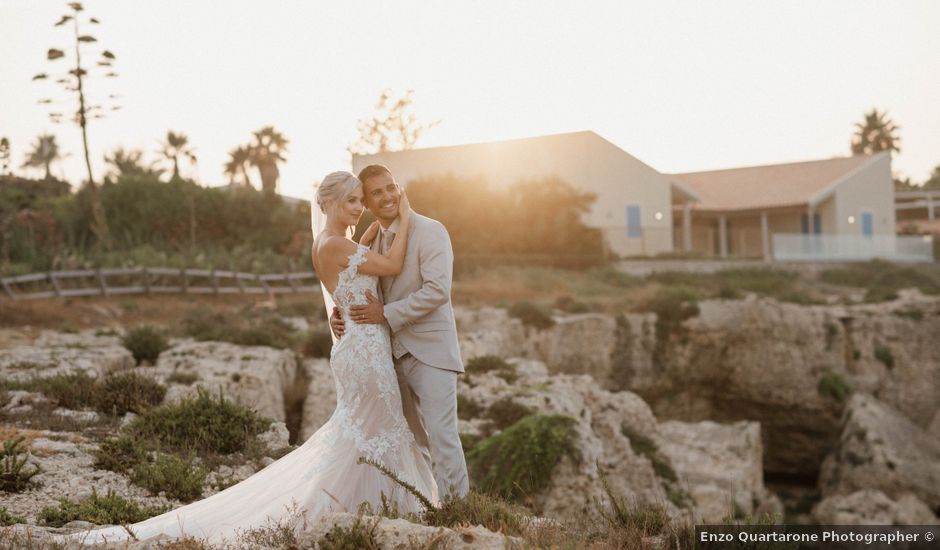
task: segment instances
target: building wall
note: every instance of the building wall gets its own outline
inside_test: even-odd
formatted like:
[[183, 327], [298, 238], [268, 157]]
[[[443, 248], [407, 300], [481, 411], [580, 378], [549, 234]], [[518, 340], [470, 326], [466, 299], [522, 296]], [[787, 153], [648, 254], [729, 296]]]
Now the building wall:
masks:
[[[894, 193], [891, 172], [890, 155], [883, 153], [856, 173], [852, 174], [836, 188], [834, 195], [836, 233], [851, 235], [862, 235], [862, 228], [861, 213], [869, 210], [873, 215], [873, 235], [893, 235], [896, 231], [896, 215], [894, 207]], [[848, 223], [848, 216], [854, 216], [854, 223]]]
[[[586, 225], [601, 229], [612, 252], [622, 256], [655, 254], [672, 250], [670, 183], [668, 178], [592, 132], [575, 133], [490, 143], [421, 149], [371, 155], [353, 155], [353, 171], [357, 173], [368, 164], [383, 164], [390, 169], [399, 183], [406, 185], [416, 179], [451, 173], [460, 177], [483, 178], [494, 185], [510, 185], [520, 180], [556, 176], [581, 190], [597, 194], [592, 210], [582, 218]], [[627, 234], [627, 204], [639, 204], [642, 230], [640, 236], [632, 237]], [[658, 211], [663, 219], [654, 219]]]

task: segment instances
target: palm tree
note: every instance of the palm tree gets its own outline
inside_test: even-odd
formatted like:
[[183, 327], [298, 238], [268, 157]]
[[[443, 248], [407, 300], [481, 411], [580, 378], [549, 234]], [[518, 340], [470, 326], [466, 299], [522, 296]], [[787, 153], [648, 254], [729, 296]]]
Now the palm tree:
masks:
[[162, 169], [151, 166], [146, 166], [143, 161], [143, 151], [136, 149], [128, 149], [126, 150], [122, 147], [118, 147], [109, 155], [105, 155], [104, 160], [112, 168], [107, 177], [117, 180], [124, 176], [152, 176], [157, 178], [164, 173]]
[[865, 119], [863, 123], [856, 123], [856, 131], [852, 138], [851, 149], [852, 154], [870, 154], [882, 151], [900, 152], [899, 144], [901, 138], [895, 134], [900, 128], [887, 117], [887, 112], [881, 112], [873, 108], [871, 112], [865, 114]]
[[9, 171], [10, 147], [10, 140], [6, 137], [0, 138], [0, 175], [8, 175]]
[[239, 173], [242, 177], [242, 184], [247, 187], [252, 187], [248, 172], [248, 166], [252, 158], [252, 151], [250, 147], [246, 145], [240, 145], [229, 152], [230, 158], [224, 166], [224, 174], [228, 176], [231, 184], [235, 184], [235, 178]]
[[195, 164], [197, 159], [194, 153], [194, 149], [189, 146], [187, 137], [185, 134], [168, 131], [165, 142], [159, 153], [168, 160], [172, 162], [173, 168], [172, 180], [180, 179], [179, 162], [181, 157], [187, 158], [191, 164]]
[[62, 158], [55, 136], [50, 134], [44, 134], [39, 136], [31, 151], [28, 153], [27, 158], [22, 167], [35, 168], [42, 168], [45, 172], [45, 180], [52, 180], [51, 171], [51, 164]]
[[288, 140], [271, 126], [267, 126], [253, 133], [255, 141], [251, 146], [251, 164], [257, 167], [260, 175], [263, 191], [272, 194], [276, 192], [280, 172], [276, 163], [285, 161], [284, 154]]

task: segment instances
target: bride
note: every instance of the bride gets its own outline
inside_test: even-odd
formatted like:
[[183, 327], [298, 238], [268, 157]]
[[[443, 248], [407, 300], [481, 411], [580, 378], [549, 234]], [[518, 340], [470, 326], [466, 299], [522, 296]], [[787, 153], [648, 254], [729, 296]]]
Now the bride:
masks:
[[[330, 359], [337, 393], [337, 406], [331, 418], [298, 448], [239, 483], [205, 499], [128, 526], [111, 526], [59, 537], [63, 539], [95, 543], [125, 540], [133, 536], [141, 540], [161, 534], [173, 537], [189, 536], [206, 539], [211, 543], [234, 542], [239, 533], [288, 518], [296, 532], [330, 511], [354, 511], [365, 501], [378, 510], [383, 495], [402, 512], [416, 512], [422, 508], [417, 499], [371, 465], [357, 463], [361, 456], [377, 461], [437, 503], [438, 491], [430, 468], [404, 418], [399, 387], [393, 365], [388, 328], [384, 325], [353, 323], [349, 318], [349, 305], [366, 303], [366, 291], [376, 294], [378, 277], [398, 274], [402, 268], [408, 239], [396, 239], [386, 257], [366, 247], [377, 236], [378, 224], [370, 226], [358, 245], [348, 237], [364, 210], [362, 185], [351, 172], [333, 172], [326, 176], [315, 194], [321, 215], [314, 215], [313, 264], [329, 304], [331, 300], [339, 307], [347, 328], [341, 340], [333, 346]], [[401, 231], [406, 234], [411, 215], [407, 198], [402, 194], [400, 205]]]

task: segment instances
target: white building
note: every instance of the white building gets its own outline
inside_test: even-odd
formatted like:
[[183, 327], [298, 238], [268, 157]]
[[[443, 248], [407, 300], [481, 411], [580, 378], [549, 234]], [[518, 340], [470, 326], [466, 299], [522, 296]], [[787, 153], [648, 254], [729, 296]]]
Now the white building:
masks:
[[803, 259], [827, 259], [819, 254], [831, 256], [835, 247], [847, 255], [839, 259], [860, 259], [874, 255], [889, 256], [895, 245], [895, 210], [889, 153], [793, 163], [679, 174], [663, 174], [593, 132], [587, 131], [512, 140], [353, 156], [352, 167], [355, 174], [369, 163], [387, 165], [399, 183], [449, 174], [470, 178], [482, 177], [494, 185], [509, 185], [520, 180], [556, 176], [582, 191], [592, 192], [598, 197], [583, 223], [601, 230], [609, 250], [622, 257], [689, 251], [707, 256]]

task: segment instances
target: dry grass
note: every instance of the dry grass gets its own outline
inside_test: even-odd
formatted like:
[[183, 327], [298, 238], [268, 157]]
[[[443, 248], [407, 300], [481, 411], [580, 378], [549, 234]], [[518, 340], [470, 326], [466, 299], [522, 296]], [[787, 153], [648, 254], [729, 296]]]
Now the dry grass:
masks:
[[323, 312], [322, 303], [319, 293], [293, 295], [279, 295], [272, 299], [262, 295], [227, 295], [217, 296], [195, 295], [181, 295], [98, 297], [20, 301], [12, 302], [6, 299], [0, 299], [0, 327], [21, 328], [28, 325], [35, 332], [41, 329], [72, 330], [130, 327], [143, 324], [162, 325], [172, 325], [179, 321], [185, 311], [195, 308], [202, 308], [236, 313], [246, 306], [303, 314], [308, 317], [318, 316]]

